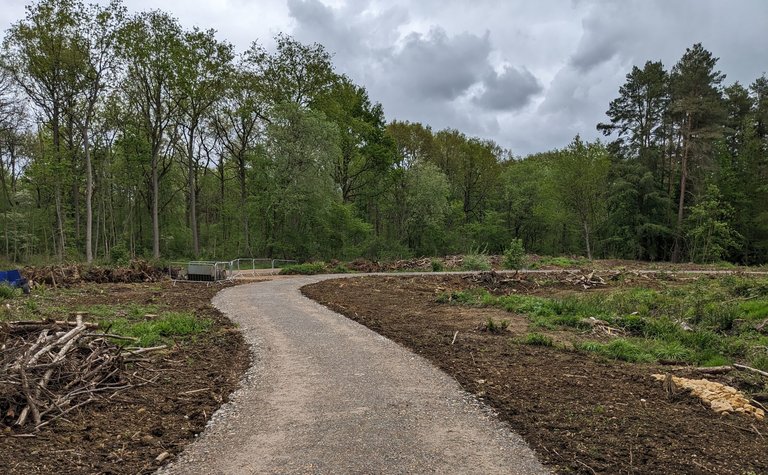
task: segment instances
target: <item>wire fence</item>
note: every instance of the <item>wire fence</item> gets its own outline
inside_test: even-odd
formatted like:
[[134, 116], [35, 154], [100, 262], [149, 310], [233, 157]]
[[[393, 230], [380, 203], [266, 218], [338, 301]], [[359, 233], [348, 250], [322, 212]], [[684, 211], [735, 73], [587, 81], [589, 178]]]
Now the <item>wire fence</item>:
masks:
[[231, 261], [204, 261], [170, 262], [167, 267], [167, 273], [172, 282], [187, 282], [211, 284], [277, 273], [286, 264], [293, 264], [299, 261], [287, 259], [252, 258], [238, 258]]

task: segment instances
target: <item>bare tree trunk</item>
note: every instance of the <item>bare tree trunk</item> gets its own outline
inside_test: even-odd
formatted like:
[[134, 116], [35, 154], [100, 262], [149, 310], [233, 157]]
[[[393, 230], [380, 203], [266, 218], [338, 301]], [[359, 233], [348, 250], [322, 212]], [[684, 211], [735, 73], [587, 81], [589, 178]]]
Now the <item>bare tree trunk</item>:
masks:
[[158, 168], [158, 161], [157, 152], [153, 152], [151, 167], [152, 195], [152, 221], [153, 243], [153, 255], [156, 260], [160, 257], [159, 236], [159, 191]]
[[681, 168], [680, 191], [674, 245], [671, 262], [679, 262], [681, 255], [683, 222], [687, 175], [687, 166], [690, 150], [691, 131], [690, 114], [686, 116], [686, 133], [682, 159], [681, 164]]
[[197, 224], [196, 197], [195, 169], [193, 156], [194, 152], [194, 135], [195, 127], [190, 125], [189, 138], [187, 146], [188, 162], [188, 175], [189, 197], [189, 222], [192, 233], [193, 252], [195, 257], [199, 257], [199, 237]]
[[584, 233], [587, 253], [588, 259], [591, 260], [593, 259], [592, 254], [590, 238], [590, 232], [588, 223], [585, 219], [583, 222]]
[[93, 187], [93, 176], [88, 128], [89, 124], [87, 120], [83, 127], [83, 141], [86, 175], [86, 241], [85, 245], [86, 249], [86, 260], [89, 264], [93, 262], [93, 248], [92, 244], [93, 232], [93, 213], [92, 209]]

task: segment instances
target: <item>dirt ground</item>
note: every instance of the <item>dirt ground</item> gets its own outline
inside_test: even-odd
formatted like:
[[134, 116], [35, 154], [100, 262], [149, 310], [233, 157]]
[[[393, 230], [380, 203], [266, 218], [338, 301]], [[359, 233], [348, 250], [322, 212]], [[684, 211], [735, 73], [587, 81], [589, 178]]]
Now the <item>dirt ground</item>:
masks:
[[[123, 474], [151, 473], [160, 465], [174, 459], [204, 428], [211, 415], [237, 387], [242, 376], [249, 363], [249, 352], [239, 331], [210, 304], [211, 299], [222, 287], [190, 284], [173, 286], [168, 281], [155, 283], [91, 284], [76, 285], [56, 295], [56, 303], [62, 312], [99, 304], [161, 304], [165, 310], [193, 311], [197, 318], [213, 320], [211, 330], [177, 344], [151, 358], [151, 362], [143, 363], [132, 368], [136, 378], [156, 381], [89, 405], [43, 428], [33, 437], [23, 436], [14, 428], [0, 426], [0, 473], [32, 474], [37, 473], [72, 474], [76, 473]], [[154, 461], [164, 451], [171, 455], [161, 463]]]
[[[669, 474], [673, 473], [732, 474], [768, 473], [768, 423], [741, 416], [718, 416], [688, 394], [668, 395], [659, 382], [651, 378], [651, 374], [670, 370], [662, 366], [639, 365], [606, 360], [595, 356], [557, 348], [523, 345], [514, 340], [526, 333], [528, 325], [525, 319], [497, 309], [463, 307], [435, 302], [438, 294], [483, 285], [456, 275], [445, 276], [365, 277], [327, 281], [305, 287], [303, 291], [306, 295], [420, 354], [451, 375], [468, 391], [477, 395], [495, 409], [500, 417], [521, 434], [547, 465], [560, 473], [611, 474]], [[579, 291], [573, 285], [554, 282], [545, 286], [522, 284], [515, 291], [545, 295]], [[492, 334], [480, 329], [489, 316], [498, 320], [511, 318], [510, 331], [504, 334]], [[717, 376], [717, 381], [744, 386], [731, 376]]]

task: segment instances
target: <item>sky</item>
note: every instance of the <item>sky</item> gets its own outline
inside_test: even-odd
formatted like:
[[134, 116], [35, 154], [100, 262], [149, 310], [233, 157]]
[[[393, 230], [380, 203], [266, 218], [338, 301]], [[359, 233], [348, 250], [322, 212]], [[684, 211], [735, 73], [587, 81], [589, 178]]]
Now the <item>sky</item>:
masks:
[[[596, 123], [607, 120], [604, 114], [632, 66], [659, 60], [670, 70], [689, 47], [698, 42], [720, 59], [718, 67], [726, 76], [726, 84], [738, 81], [747, 86], [768, 70], [768, 0], [547, 0], [209, 0], [123, 0], [131, 13], [159, 7], [177, 17], [184, 27], [215, 28], [219, 38], [233, 44], [238, 51], [244, 51], [254, 40], [270, 49], [274, 35], [283, 31], [306, 43], [320, 43], [333, 54], [336, 69], [367, 89], [371, 100], [382, 103], [387, 119], [407, 120], [431, 126], [435, 130], [455, 128], [471, 136], [492, 139], [518, 156], [564, 147], [578, 134], [587, 139], [597, 138]], [[4, 30], [24, 16], [24, 0], [1, 0], [0, 29]]]

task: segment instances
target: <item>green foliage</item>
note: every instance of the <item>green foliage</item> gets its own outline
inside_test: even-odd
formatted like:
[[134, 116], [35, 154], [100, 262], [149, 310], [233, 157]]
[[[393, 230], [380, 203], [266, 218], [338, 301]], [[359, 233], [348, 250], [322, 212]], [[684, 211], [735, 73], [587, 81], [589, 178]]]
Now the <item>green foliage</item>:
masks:
[[719, 189], [714, 185], [709, 185], [705, 194], [696, 205], [691, 208], [688, 218], [686, 236], [689, 242], [691, 260], [698, 262], [717, 262], [727, 256], [731, 250], [737, 247], [740, 235], [731, 228], [728, 221], [731, 217], [733, 210], [728, 203], [724, 203]]
[[508, 247], [504, 250], [503, 261], [504, 268], [516, 270], [523, 268], [525, 258], [525, 250], [521, 239], [513, 239]]
[[312, 263], [293, 264], [282, 267], [280, 270], [280, 275], [314, 275], [326, 272], [325, 271], [325, 262], [310, 262]]
[[444, 266], [442, 261], [435, 259], [434, 259], [430, 261], [430, 264], [432, 272], [443, 272], [444, 270]]
[[[761, 349], [768, 346], [768, 338], [754, 332], [754, 322], [762, 322], [768, 315], [764, 313], [768, 308], [767, 279], [730, 276], [722, 278], [705, 278], [683, 287], [675, 286], [661, 290], [639, 288], [621, 289], [599, 296], [591, 294], [554, 298], [515, 294], [496, 296], [479, 289], [440, 295], [437, 301], [476, 306], [493, 306], [526, 316], [535, 327], [546, 329], [568, 329], [584, 331], [593, 329], [586, 319], [594, 317], [624, 332], [624, 337], [607, 343], [591, 342], [575, 342], [574, 347], [611, 358], [634, 362], [651, 362], [660, 360], [702, 365], [711, 365], [736, 358], [764, 365], [765, 354]], [[753, 296], [748, 300], [742, 300], [744, 295]]]
[[487, 271], [491, 269], [490, 261], [488, 256], [485, 252], [479, 248], [475, 248], [463, 256], [463, 260], [461, 266], [461, 270], [466, 271]]
[[19, 295], [20, 292], [19, 289], [14, 288], [4, 283], [0, 283], [0, 301], [12, 299]]
[[529, 345], [551, 347], [555, 345], [552, 338], [546, 335], [533, 332], [535, 333], [527, 333], [523, 340], [523, 343]]
[[120, 318], [104, 322], [100, 325], [114, 334], [138, 338], [138, 345], [148, 347], [172, 340], [176, 337], [186, 337], [201, 333], [210, 328], [212, 321], [205, 319], [201, 319], [192, 314], [176, 312], [168, 312], [150, 320], [138, 321], [126, 318]]

